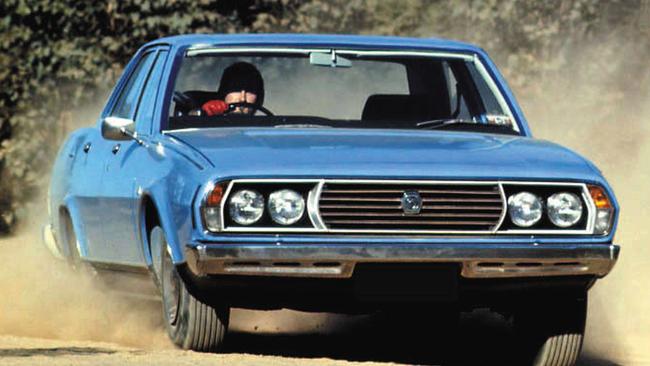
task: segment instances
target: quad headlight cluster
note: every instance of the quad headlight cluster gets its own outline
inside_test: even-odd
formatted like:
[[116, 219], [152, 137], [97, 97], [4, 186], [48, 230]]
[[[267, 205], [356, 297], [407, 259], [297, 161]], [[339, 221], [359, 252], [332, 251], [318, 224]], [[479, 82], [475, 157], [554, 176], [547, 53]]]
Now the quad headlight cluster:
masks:
[[293, 190], [285, 189], [274, 191], [268, 195], [268, 200], [265, 205], [265, 197], [260, 193], [254, 190], [243, 189], [233, 193], [228, 202], [228, 211], [233, 221], [240, 225], [246, 226], [251, 225], [259, 221], [266, 210], [273, 222], [286, 226], [294, 224], [301, 219], [305, 211], [305, 201], [302, 195]]
[[[241, 226], [251, 226], [260, 222], [273, 223], [282, 226], [290, 226], [297, 223], [303, 218], [306, 208], [305, 199], [301, 193], [291, 189], [278, 189], [263, 193], [254, 188], [242, 188], [231, 191], [223, 208], [232, 223]], [[204, 221], [209, 231], [219, 231], [222, 227], [222, 214], [220, 210], [222, 203], [224, 187], [217, 185], [207, 197], [203, 210]]]
[[531, 227], [538, 223], [542, 218], [545, 210], [548, 218], [555, 226], [562, 228], [567, 228], [572, 226], [579, 222], [583, 215], [583, 205], [581, 200], [576, 194], [568, 192], [555, 193], [550, 196], [543, 203], [542, 198], [530, 192], [524, 191], [512, 195], [508, 199], [508, 212], [511, 220], [517, 227], [527, 228]]
[[[508, 213], [510, 220], [515, 227], [526, 229], [539, 227], [541, 221], [547, 219], [546, 228], [564, 229], [575, 228], [582, 222], [588, 211], [585, 206], [584, 202], [576, 192], [562, 191], [554, 193], [546, 194], [544, 199], [541, 195], [525, 190], [511, 194], [507, 199]], [[593, 232], [600, 235], [607, 234], [611, 228], [613, 209], [611, 204], [603, 189], [597, 186], [588, 186], [589, 193], [596, 209]], [[549, 223], [553, 225], [548, 227]]]

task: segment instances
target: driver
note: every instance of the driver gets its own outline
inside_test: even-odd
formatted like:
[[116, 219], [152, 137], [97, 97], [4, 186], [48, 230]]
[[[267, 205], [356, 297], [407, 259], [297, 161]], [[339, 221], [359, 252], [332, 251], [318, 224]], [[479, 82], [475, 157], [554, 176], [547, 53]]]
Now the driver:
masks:
[[246, 62], [236, 62], [225, 69], [222, 75], [217, 93], [218, 99], [208, 101], [201, 106], [202, 112], [209, 116], [219, 115], [227, 112], [252, 115], [257, 111], [254, 107], [238, 106], [234, 106], [234, 109], [230, 110], [230, 105], [234, 103], [248, 103], [257, 106], [262, 106], [264, 98], [264, 83], [261, 74], [254, 65]]

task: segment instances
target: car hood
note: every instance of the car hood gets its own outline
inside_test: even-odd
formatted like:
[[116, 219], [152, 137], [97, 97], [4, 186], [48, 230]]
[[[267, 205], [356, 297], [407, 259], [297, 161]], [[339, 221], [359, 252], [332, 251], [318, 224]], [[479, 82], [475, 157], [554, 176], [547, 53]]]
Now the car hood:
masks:
[[212, 128], [184, 131], [172, 131], [167, 134], [194, 149], [210, 161], [218, 178], [255, 177], [393, 178], [426, 179], [523, 179], [601, 181], [601, 176], [584, 158], [565, 148], [551, 142], [518, 136], [445, 131], [416, 131], [360, 129], [234, 128]]

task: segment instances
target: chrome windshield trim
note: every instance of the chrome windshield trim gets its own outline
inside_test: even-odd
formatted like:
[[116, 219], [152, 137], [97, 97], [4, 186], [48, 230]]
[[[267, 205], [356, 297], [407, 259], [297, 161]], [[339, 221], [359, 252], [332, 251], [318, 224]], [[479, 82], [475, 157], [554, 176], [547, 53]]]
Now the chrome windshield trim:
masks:
[[236, 53], [289, 53], [308, 54], [312, 52], [329, 52], [331, 48], [298, 48], [276, 47], [248, 47], [226, 46], [219, 47], [210, 45], [191, 46], [186, 52], [186, 56], [190, 57], [213, 54]]
[[314, 52], [331, 52], [333, 49], [337, 54], [346, 55], [353, 55], [362, 57], [391, 56], [401, 56], [424, 57], [454, 59], [462, 59], [471, 62], [475, 61], [474, 55], [466, 52], [434, 51], [385, 50], [362, 50], [350, 49], [330, 48], [326, 47], [316, 48], [284, 47], [254, 47], [222, 46], [222, 47], [207, 45], [197, 45], [189, 48], [186, 52], [187, 57], [215, 54], [248, 53], [284, 53], [307, 54]]
[[499, 89], [496, 83], [483, 64], [476, 53], [473, 57], [473, 63], [479, 73], [483, 78], [492, 92], [496, 98], [499, 105], [509, 118], [514, 122], [512, 127], [516, 132], [521, 132], [519, 126], [519, 122], [514, 116], [505, 98]]

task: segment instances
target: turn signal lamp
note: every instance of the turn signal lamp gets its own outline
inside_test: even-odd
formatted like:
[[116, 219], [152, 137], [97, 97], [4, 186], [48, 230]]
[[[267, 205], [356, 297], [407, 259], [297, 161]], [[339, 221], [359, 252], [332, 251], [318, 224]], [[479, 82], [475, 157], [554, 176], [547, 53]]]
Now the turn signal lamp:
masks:
[[588, 188], [590, 194], [596, 208], [596, 218], [594, 228], [594, 234], [601, 235], [607, 235], [611, 229], [614, 210], [610, 200], [603, 188], [599, 186], [589, 185]]
[[203, 211], [204, 222], [207, 229], [213, 232], [220, 231], [222, 226], [221, 217], [221, 204], [225, 191], [225, 183], [217, 183], [207, 195], [204, 202]]
[[220, 206], [222, 198], [224, 193], [224, 189], [223, 185], [219, 184], [218, 183], [208, 195], [206, 201], [206, 206]]

